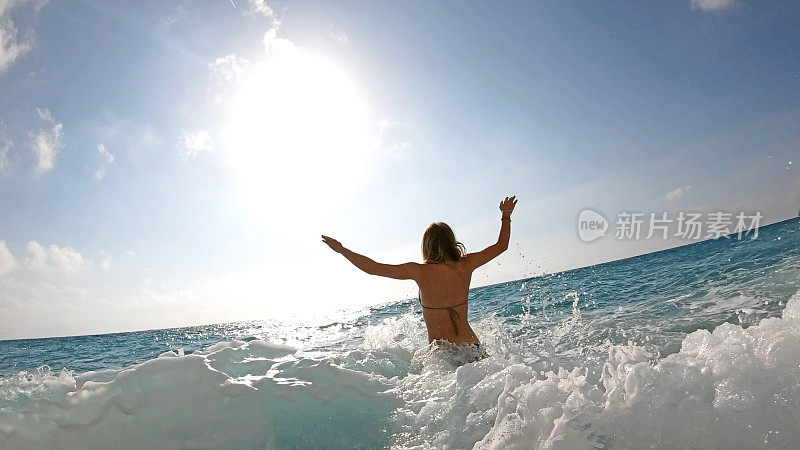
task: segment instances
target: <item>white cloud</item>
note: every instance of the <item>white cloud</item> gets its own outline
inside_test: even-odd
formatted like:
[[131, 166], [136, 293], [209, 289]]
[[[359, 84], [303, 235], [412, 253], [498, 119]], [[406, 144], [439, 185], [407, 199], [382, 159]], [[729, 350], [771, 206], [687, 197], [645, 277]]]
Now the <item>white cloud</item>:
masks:
[[161, 136], [157, 133], [155, 127], [147, 123], [139, 123], [114, 115], [107, 111], [103, 111], [105, 118], [105, 123], [96, 129], [98, 135], [104, 146], [116, 149], [115, 162], [121, 153], [130, 160], [135, 161], [147, 155], [152, 151], [157, 149], [163, 144]]
[[383, 149], [382, 153], [396, 159], [402, 159], [414, 154], [414, 143], [408, 140], [404, 139], [406, 136], [404, 123], [399, 121], [388, 118], [383, 118], [377, 122], [378, 129], [375, 141], [375, 145]]
[[268, 55], [284, 55], [293, 53], [298, 51], [297, 47], [291, 40], [283, 38], [277, 38], [277, 28], [273, 27], [268, 30], [265, 34], [263, 41], [267, 54]]
[[274, 25], [275, 24], [279, 26], [280, 22], [271, 7], [268, 6], [265, 0], [247, 0], [250, 7], [250, 11], [256, 13], [260, 14], [271, 19]]
[[236, 56], [235, 54], [230, 54], [218, 58], [212, 63], [209, 66], [216, 80], [216, 87], [209, 86], [208, 91], [214, 103], [222, 103], [226, 101], [233, 95], [232, 91], [243, 79], [249, 72], [253, 65], [250, 60]]
[[66, 324], [84, 322], [83, 327], [93, 324], [87, 318], [93, 316], [104, 304], [104, 297], [107, 293], [106, 288], [98, 284], [99, 270], [110, 265], [110, 256], [101, 251], [102, 262], [97, 266], [72, 247], [55, 245], [43, 245], [36, 241], [29, 241], [22, 257], [15, 258], [4, 242], [0, 240], [0, 337], [28, 337], [65, 334], [76, 331]]
[[[214, 100], [217, 102], [224, 100], [230, 97], [227, 93], [229, 89], [234, 88], [248, 75], [254, 67], [254, 63], [246, 58], [242, 58], [234, 54], [229, 54], [225, 56], [217, 58], [213, 63], [209, 64], [210, 69], [217, 79], [217, 83]], [[300, 50], [291, 40], [277, 37], [278, 25], [276, 24], [266, 31], [262, 40], [267, 56], [291, 55], [296, 53]]]
[[414, 146], [412, 142], [404, 141], [393, 144], [390, 149], [390, 155], [398, 159], [402, 159], [407, 157], [413, 153]]
[[48, 3], [48, 0], [0, 0], [0, 15], [4, 15], [8, 13], [11, 9], [24, 6], [29, 5], [34, 12], [38, 12], [42, 7]]
[[33, 49], [34, 45], [32, 36], [21, 41], [18, 36], [19, 32], [15, 24], [10, 15], [12, 9], [26, 5], [31, 5], [35, 13], [46, 3], [46, 0], [0, 0], [0, 75], [6, 72], [15, 61], [25, 55]]
[[332, 33], [332, 37], [339, 42], [346, 45], [349, 44], [349, 36], [344, 32], [341, 32], [337, 33]]
[[101, 250], [101, 258], [99, 263], [100, 267], [103, 271], [107, 271], [110, 267], [112, 262], [112, 256], [108, 253], [104, 251]]
[[0, 16], [0, 74], [4, 73], [18, 58], [28, 53], [33, 47], [32, 42], [19, 42], [17, 39], [17, 31], [12, 20], [8, 17], [4, 17]]
[[98, 151], [104, 159], [108, 164], [112, 164], [114, 162], [115, 158], [113, 154], [109, 153], [104, 144], [103, 145], [102, 143], [98, 145]]
[[59, 247], [54, 244], [48, 247], [47, 253], [51, 264], [60, 269], [68, 271], [77, 271], [82, 269], [87, 265], [81, 254], [71, 247]]
[[383, 142], [384, 134], [387, 130], [389, 130], [393, 123], [391, 119], [387, 118], [384, 118], [378, 121], [378, 136], [379, 144]]
[[106, 165], [111, 165], [115, 160], [115, 156], [108, 151], [103, 143], [102, 143], [97, 146], [98, 151], [103, 159], [101, 165], [95, 172], [94, 176], [95, 180], [100, 181], [105, 177], [106, 173]]
[[58, 245], [52, 244], [46, 248], [36, 241], [29, 241], [26, 247], [29, 255], [24, 261], [25, 266], [30, 269], [40, 270], [49, 269], [54, 269], [69, 272], [75, 272], [91, 267], [91, 262], [84, 259], [82, 255], [72, 247], [59, 247]]
[[47, 262], [47, 254], [45, 249], [37, 241], [31, 241], [27, 244], [26, 248], [29, 254], [29, 255], [25, 260], [25, 266], [29, 268], [42, 269], [46, 266]]
[[185, 159], [193, 159], [197, 157], [199, 153], [212, 151], [212, 139], [208, 131], [204, 130], [198, 130], [193, 132], [183, 132], [182, 139], [183, 147], [181, 151], [181, 157]]
[[241, 58], [233, 54], [230, 54], [223, 57], [217, 58], [214, 62], [210, 64], [210, 67], [215, 74], [227, 83], [235, 84], [239, 82], [243, 76], [247, 73], [251, 66], [251, 62], [245, 58]]
[[15, 267], [16, 263], [15, 259], [13, 255], [9, 250], [4, 241], [0, 240], [0, 277], [8, 273]]
[[733, 6], [735, 0], [692, 0], [691, 3], [693, 9], [700, 9], [706, 11], [718, 11]]
[[31, 147], [34, 153], [36, 161], [35, 172], [39, 174], [47, 172], [54, 167], [56, 155], [63, 147], [61, 140], [63, 132], [63, 127], [62, 123], [55, 121], [49, 110], [36, 108], [41, 119], [49, 123], [50, 127], [50, 131], [45, 131], [41, 130], [36, 133], [29, 133]]
[[676, 188], [670, 191], [666, 194], [664, 199], [668, 201], [677, 200], [682, 198], [691, 191], [692, 187], [690, 184], [685, 186]]
[[168, 29], [180, 20], [187, 16], [187, 12], [186, 8], [184, 4], [178, 4], [172, 13], [167, 15], [163, 17], [159, 20], [159, 25], [161, 28]]
[[13, 141], [5, 140], [0, 136], [0, 175], [4, 175], [8, 173], [10, 165], [8, 154], [10, 150], [13, 146]]

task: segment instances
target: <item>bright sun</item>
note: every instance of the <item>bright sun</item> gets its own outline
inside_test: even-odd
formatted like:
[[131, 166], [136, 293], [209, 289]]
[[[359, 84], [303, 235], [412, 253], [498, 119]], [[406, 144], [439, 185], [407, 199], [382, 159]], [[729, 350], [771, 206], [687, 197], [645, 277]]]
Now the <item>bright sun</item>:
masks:
[[344, 71], [324, 58], [308, 55], [297, 50], [270, 57], [267, 61], [255, 67], [243, 81], [233, 99], [225, 134], [228, 159], [240, 179], [247, 202], [267, 214], [287, 200], [300, 196], [328, 203], [353, 189], [363, 171], [365, 158], [371, 144], [367, 111], [357, 89]]

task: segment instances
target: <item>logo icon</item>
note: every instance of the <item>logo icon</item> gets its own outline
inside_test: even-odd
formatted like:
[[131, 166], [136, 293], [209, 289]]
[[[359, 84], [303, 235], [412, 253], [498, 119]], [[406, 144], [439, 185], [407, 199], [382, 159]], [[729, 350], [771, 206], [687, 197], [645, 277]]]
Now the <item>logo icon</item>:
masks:
[[598, 212], [591, 209], [584, 209], [579, 213], [577, 225], [578, 227], [578, 235], [581, 240], [585, 242], [591, 242], [603, 237], [604, 237], [608, 229], [608, 221], [603, 215]]

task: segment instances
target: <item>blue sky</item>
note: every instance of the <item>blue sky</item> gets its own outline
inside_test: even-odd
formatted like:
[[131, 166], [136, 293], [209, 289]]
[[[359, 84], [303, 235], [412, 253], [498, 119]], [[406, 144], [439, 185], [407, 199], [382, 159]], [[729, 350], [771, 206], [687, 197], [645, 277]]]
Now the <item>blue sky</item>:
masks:
[[577, 238], [575, 217], [588, 206], [612, 219], [619, 211], [760, 211], [766, 223], [793, 217], [800, 206], [800, 184], [796, 176], [800, 135], [800, 5], [791, 1], [679, 0], [649, 4], [613, 1], [530, 2], [267, 2], [256, 0], [117, 2], [104, 1], [0, 0], [0, 338], [92, 333], [241, 320], [325, 314], [414, 296], [414, 283], [368, 278], [318, 241], [321, 232], [336, 237], [348, 247], [385, 262], [419, 261], [420, 236], [430, 221], [449, 222], [470, 251], [494, 242], [499, 226], [497, 204], [505, 195], [518, 195], [510, 251], [472, 276], [476, 286], [592, 264], [687, 243], [677, 239], [621, 241], [608, 237], [588, 245]]

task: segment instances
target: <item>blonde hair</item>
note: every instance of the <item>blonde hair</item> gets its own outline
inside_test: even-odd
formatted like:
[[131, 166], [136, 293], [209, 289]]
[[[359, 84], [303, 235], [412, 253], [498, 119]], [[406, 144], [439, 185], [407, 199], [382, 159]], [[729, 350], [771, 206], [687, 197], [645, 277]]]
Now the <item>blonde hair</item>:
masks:
[[421, 249], [423, 258], [425, 262], [439, 263], [448, 260], [455, 262], [465, 255], [466, 251], [464, 245], [456, 240], [454, 233], [448, 225], [442, 222], [434, 222], [426, 230], [423, 237]]

